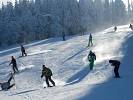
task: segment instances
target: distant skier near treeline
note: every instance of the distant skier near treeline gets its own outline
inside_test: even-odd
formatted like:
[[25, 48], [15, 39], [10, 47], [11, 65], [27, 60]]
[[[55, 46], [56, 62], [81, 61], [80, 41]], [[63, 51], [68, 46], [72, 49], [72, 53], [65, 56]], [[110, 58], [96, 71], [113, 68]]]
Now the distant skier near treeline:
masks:
[[21, 47], [22, 57], [27, 56], [27, 54], [23, 45], [21, 45]]
[[92, 35], [90, 34], [88, 43], [88, 47], [91, 46], [93, 46], [92, 37]]
[[117, 27], [115, 25], [114, 30], [115, 33], [117, 31]]
[[115, 78], [120, 78], [119, 73], [118, 71], [121, 63], [119, 62], [121, 61], [115, 60], [109, 60], [109, 62], [113, 67], [114, 65], [114, 70]]
[[131, 23], [129, 27], [129, 29], [130, 27], [132, 31], [133, 29], [133, 27]]
[[43, 66], [41, 78], [43, 78], [43, 76], [45, 76], [45, 80], [48, 87], [49, 87], [53, 87], [51, 86], [50, 86], [49, 81], [53, 84], [53, 86], [55, 86], [55, 82], [52, 80], [51, 76], [53, 75], [51, 69], [47, 68], [44, 64]]
[[91, 63], [89, 64], [90, 70], [93, 70], [94, 64], [95, 59], [96, 61], [96, 56], [94, 52], [90, 51], [89, 55], [88, 56], [88, 61]]
[[18, 73], [19, 71], [17, 67], [17, 63], [15, 58], [12, 56], [11, 59], [11, 61], [9, 65], [13, 64], [12, 65], [12, 68], [14, 72], [14, 73]]
[[10, 75], [11, 75], [8, 81], [6, 82], [0, 83], [1, 87], [1, 89], [6, 91], [7, 90], [11, 88], [15, 85], [15, 83], [11, 85], [10, 84], [11, 80], [14, 79], [12, 72]]

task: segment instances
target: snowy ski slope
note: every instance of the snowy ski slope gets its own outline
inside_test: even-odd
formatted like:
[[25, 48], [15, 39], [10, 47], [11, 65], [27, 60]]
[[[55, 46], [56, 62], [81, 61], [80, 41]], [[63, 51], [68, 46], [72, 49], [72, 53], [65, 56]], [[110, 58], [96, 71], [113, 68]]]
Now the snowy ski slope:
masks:
[[[133, 34], [128, 25], [122, 25], [124, 26], [119, 26], [117, 32], [113, 32], [113, 27], [97, 33], [93, 34], [94, 47], [86, 48], [88, 41], [89, 35], [70, 37], [65, 41], [60, 41], [60, 39], [50, 39], [37, 42], [26, 46], [27, 50], [29, 56], [21, 58], [18, 58], [20, 55], [19, 47], [3, 51], [0, 51], [0, 82], [6, 81], [9, 77], [8, 73], [13, 70], [8, 66], [11, 56], [14, 55], [17, 59], [18, 67], [21, 72], [15, 76], [15, 80], [16, 86], [11, 89], [12, 90], [6, 91], [0, 91], [0, 99], [3, 100], [132, 100], [133, 98], [132, 92], [133, 88], [133, 80], [132, 76], [133, 76], [132, 58], [133, 52], [132, 54], [133, 48], [132, 44], [133, 42]], [[52, 69], [53, 73], [53, 78], [56, 84], [56, 87], [48, 88], [43, 89], [43, 86], [46, 86], [45, 79], [40, 79], [42, 66], [43, 64]], [[113, 79], [113, 67], [107, 64], [109, 59], [114, 59], [121, 60], [122, 64], [120, 70], [121, 79]], [[88, 62], [86, 58], [90, 50], [94, 51], [97, 57], [96, 63], [93, 71], [89, 71]]]

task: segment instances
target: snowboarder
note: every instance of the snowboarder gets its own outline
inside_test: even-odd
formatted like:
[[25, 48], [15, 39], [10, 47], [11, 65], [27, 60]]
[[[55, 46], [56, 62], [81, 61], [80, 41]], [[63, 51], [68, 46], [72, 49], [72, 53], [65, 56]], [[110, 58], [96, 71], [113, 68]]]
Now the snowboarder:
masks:
[[27, 54], [23, 45], [21, 45], [21, 47], [22, 57], [27, 56]]
[[92, 39], [92, 35], [90, 34], [89, 38], [88, 47], [91, 46], [93, 46]]
[[11, 85], [10, 84], [11, 80], [14, 79], [12, 72], [11, 75], [8, 81], [6, 82], [0, 83], [1, 87], [1, 89], [6, 91], [11, 88], [15, 85], [15, 83]]
[[117, 27], [115, 25], [114, 30], [115, 33], [117, 31]]
[[14, 72], [14, 74], [19, 72], [18, 68], [17, 67], [16, 59], [12, 56], [11, 59], [11, 61], [9, 65], [13, 64], [12, 65], [12, 68]]
[[109, 60], [109, 63], [113, 66], [114, 66], [115, 79], [116, 78], [120, 78], [119, 73], [118, 71], [121, 63], [119, 62], [121, 61], [115, 60]]
[[133, 29], [132, 24], [130, 24], [129, 29], [130, 27], [132, 31]]
[[51, 69], [47, 68], [44, 64], [43, 66], [41, 78], [43, 78], [44, 75], [45, 77], [46, 83], [48, 87], [51, 87], [49, 83], [49, 80], [53, 85], [54, 86], [55, 86], [55, 82], [51, 79], [52, 73]]
[[96, 61], [96, 56], [91, 50], [88, 56], [88, 61], [90, 62], [89, 67], [90, 65], [90, 70], [93, 70], [94, 64], [95, 59]]

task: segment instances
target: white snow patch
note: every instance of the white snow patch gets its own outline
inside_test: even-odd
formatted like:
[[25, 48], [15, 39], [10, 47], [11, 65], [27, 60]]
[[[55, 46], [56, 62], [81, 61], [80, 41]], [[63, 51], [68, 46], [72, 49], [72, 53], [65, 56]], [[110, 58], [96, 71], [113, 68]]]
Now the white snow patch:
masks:
[[36, 66], [32, 65], [29, 65], [27, 66], [20, 66], [19, 69], [21, 71], [28, 69], [30, 69]]
[[33, 50], [35, 51], [31, 51], [33, 52], [28, 54], [29, 55], [33, 55], [45, 53], [52, 51], [53, 50], [42, 50], [44, 51], [38, 50]]

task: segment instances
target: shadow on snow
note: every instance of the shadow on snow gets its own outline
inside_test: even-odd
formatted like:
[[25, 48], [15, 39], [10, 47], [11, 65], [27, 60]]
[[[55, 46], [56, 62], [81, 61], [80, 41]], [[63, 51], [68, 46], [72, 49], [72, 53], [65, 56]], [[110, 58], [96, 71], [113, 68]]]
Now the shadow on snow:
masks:
[[113, 79], [115, 78], [109, 79], [103, 84], [95, 86], [90, 92], [90, 90], [83, 96], [77, 99], [78, 100], [131, 100], [131, 98], [133, 98], [132, 92], [133, 88], [132, 81], [133, 81], [132, 77], [133, 63], [132, 59], [133, 53], [133, 36], [132, 36], [128, 38], [127, 39], [123, 45], [122, 51], [123, 51], [124, 56], [121, 62], [122, 63], [120, 67], [120, 74], [121, 78], [119, 79]]
[[28, 90], [20, 92], [15, 93], [10, 95], [11, 96], [22, 94], [30, 92], [37, 91], [39, 89], [31, 89], [33, 90]]
[[78, 83], [84, 79], [89, 73], [90, 72], [89, 67], [90, 66], [86, 66], [86, 67], [77, 73], [73, 76], [67, 80], [66, 85], [72, 85]]
[[72, 59], [73, 58], [87, 49], [89, 48], [86, 48], [88, 47], [84, 48], [83, 49], [79, 51], [75, 54], [68, 58], [64, 61], [63, 62], [63, 63], [67, 62], [67, 61]]

